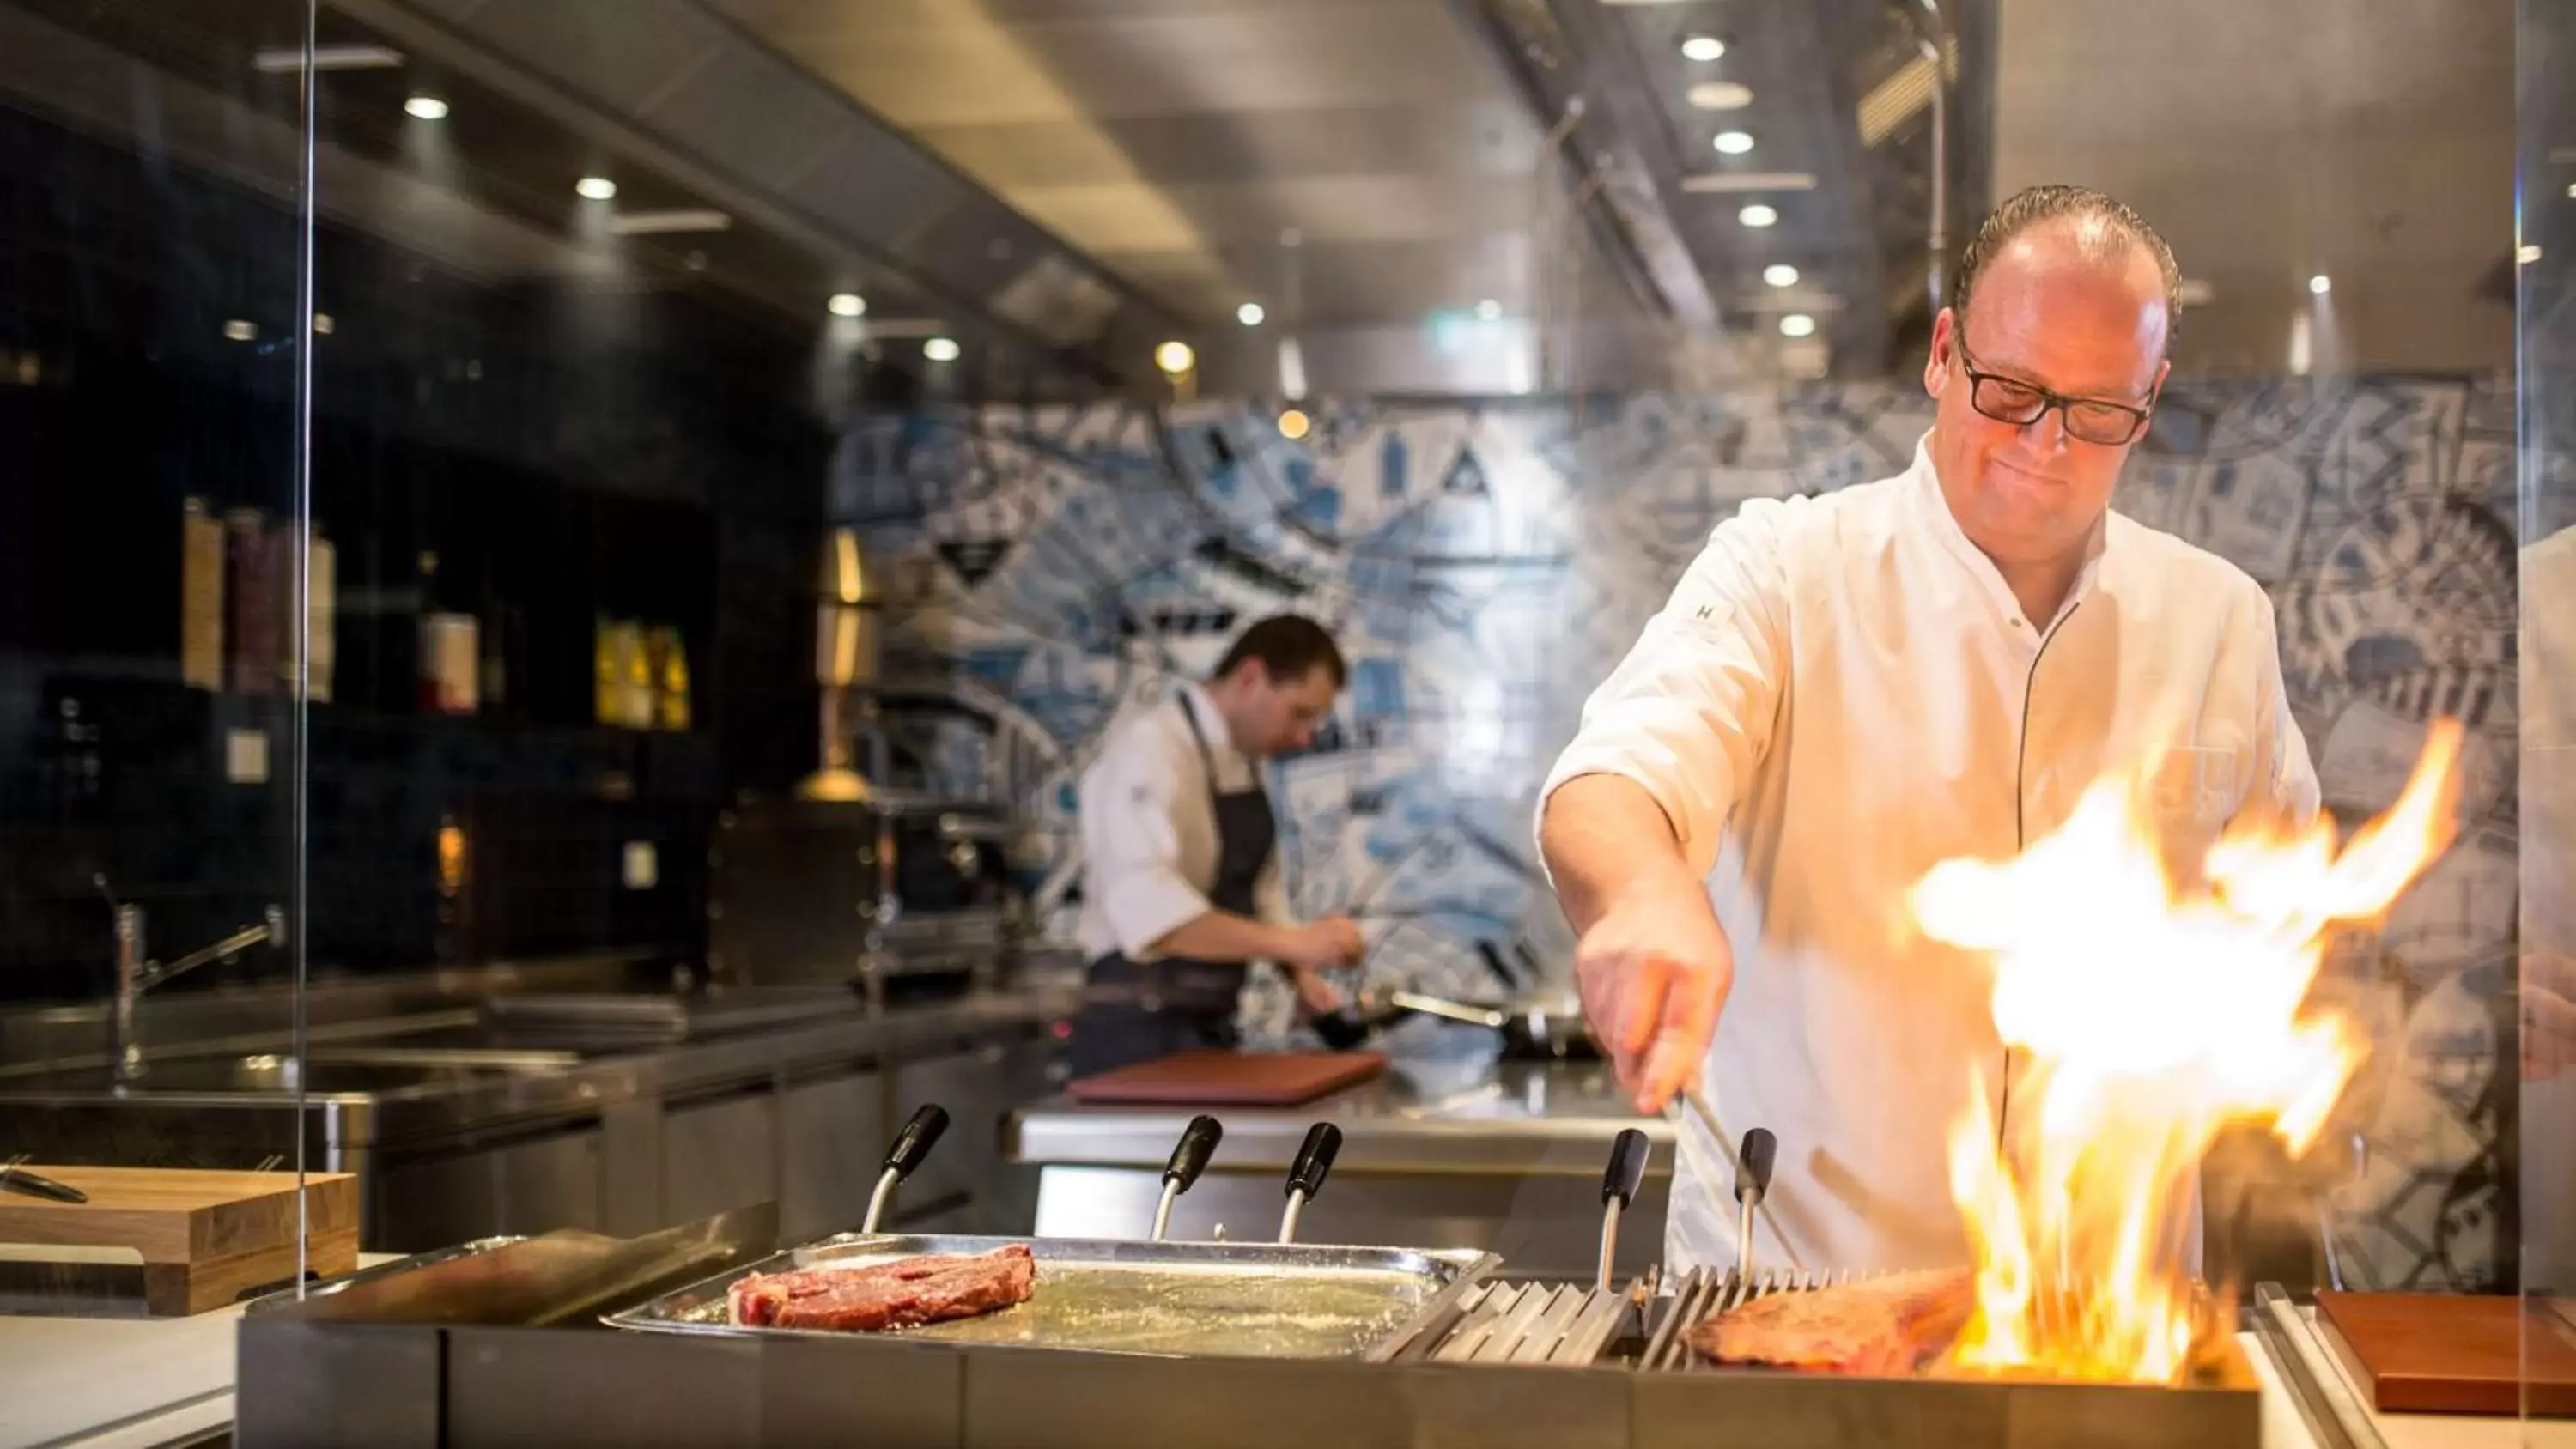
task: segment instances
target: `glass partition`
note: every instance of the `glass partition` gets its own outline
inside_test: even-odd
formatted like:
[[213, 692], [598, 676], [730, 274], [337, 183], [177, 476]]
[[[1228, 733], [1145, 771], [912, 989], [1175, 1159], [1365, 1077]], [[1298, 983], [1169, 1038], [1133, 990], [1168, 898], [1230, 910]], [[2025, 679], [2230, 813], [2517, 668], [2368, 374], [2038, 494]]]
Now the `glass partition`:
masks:
[[2530, 1444], [2565, 1432], [2566, 1386], [2576, 1330], [2576, 890], [2576, 628], [2576, 284], [2576, 90], [2576, 27], [2561, 7], [2527, 2], [2520, 6], [2517, 151], [2520, 209], [2519, 374], [2522, 666], [2522, 801], [2519, 1150], [2523, 1326]]
[[[0, 1163], [19, 1162], [0, 1212], [53, 1211], [52, 1199], [25, 1189], [29, 1170], [115, 1211], [63, 1216], [51, 1230], [85, 1266], [39, 1266], [10, 1255], [0, 1286], [9, 1314], [189, 1316], [355, 1265], [356, 1197], [335, 1197], [295, 1231], [294, 1174], [326, 1166], [304, 1056], [306, 703], [332, 694], [333, 552], [310, 531], [306, 405], [314, 347], [331, 339], [311, 304], [312, 6], [303, 0], [166, 7], [12, 0], [0, 4], [0, 695]], [[12, 1429], [45, 1440], [89, 1430], [108, 1407], [121, 1416], [229, 1388], [228, 1366], [189, 1365], [102, 1402], [67, 1393], [61, 1381], [8, 1383], [30, 1353], [0, 1353]], [[183, 1198], [253, 1197], [285, 1206], [226, 1263], [160, 1256], [116, 1234]], [[366, 51], [323, 52], [331, 67], [381, 64]]]

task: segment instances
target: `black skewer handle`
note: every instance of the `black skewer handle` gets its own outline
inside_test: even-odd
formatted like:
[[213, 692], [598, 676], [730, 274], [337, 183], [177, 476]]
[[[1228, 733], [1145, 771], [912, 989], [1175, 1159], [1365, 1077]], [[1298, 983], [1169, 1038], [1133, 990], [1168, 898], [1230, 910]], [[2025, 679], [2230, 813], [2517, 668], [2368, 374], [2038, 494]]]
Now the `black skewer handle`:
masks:
[[1735, 1189], [1739, 1201], [1749, 1196], [1757, 1199], [1767, 1193], [1772, 1179], [1777, 1149], [1776, 1138], [1768, 1129], [1754, 1127], [1745, 1134], [1738, 1154], [1741, 1173]]
[[1630, 1207], [1642, 1183], [1648, 1162], [1649, 1143], [1645, 1134], [1635, 1127], [1621, 1130], [1615, 1139], [1602, 1183], [1602, 1200], [1606, 1204], [1615, 1199], [1623, 1209]]
[[1292, 1196], [1301, 1193], [1309, 1201], [1313, 1200], [1324, 1184], [1342, 1144], [1342, 1131], [1331, 1122], [1316, 1122], [1308, 1131], [1292, 1163], [1287, 1179], [1286, 1192]]
[[949, 1114], [937, 1104], [926, 1104], [915, 1112], [898, 1133], [884, 1160], [883, 1169], [896, 1173], [898, 1180], [907, 1179], [922, 1163], [947, 1129], [950, 1121]]
[[1167, 1166], [1163, 1180], [1181, 1192], [1188, 1191], [1209, 1162], [1223, 1135], [1221, 1123], [1212, 1116], [1202, 1114], [1193, 1118], [1183, 1133]]

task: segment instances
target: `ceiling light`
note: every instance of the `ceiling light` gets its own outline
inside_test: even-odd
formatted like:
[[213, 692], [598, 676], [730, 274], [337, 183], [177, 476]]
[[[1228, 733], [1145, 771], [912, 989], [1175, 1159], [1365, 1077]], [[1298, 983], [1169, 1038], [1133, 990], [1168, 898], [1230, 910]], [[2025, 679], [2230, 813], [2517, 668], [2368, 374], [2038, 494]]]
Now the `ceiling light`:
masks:
[[227, 339], [239, 342], [253, 341], [257, 336], [257, 328], [253, 322], [243, 319], [232, 319], [224, 323], [222, 333]]
[[2331, 278], [2325, 274], [2320, 273], [2312, 276], [2308, 282], [2308, 290], [2314, 295], [2323, 296], [2331, 291]]
[[1754, 138], [1750, 133], [1738, 130], [1719, 132], [1713, 139], [1713, 145], [1721, 154], [1740, 155], [1750, 152], [1754, 147]]
[[[312, 68], [317, 72], [395, 68], [405, 63], [402, 52], [378, 45], [353, 44], [317, 46], [312, 53]], [[303, 71], [305, 58], [302, 47], [267, 47], [255, 52], [253, 64], [257, 71], [269, 74], [295, 74]]]
[[1726, 52], [1725, 42], [1717, 37], [1705, 35], [1693, 35], [1682, 41], [1681, 50], [1686, 59], [1699, 62], [1714, 61], [1723, 57]]
[[439, 97], [423, 94], [414, 94], [407, 99], [403, 108], [407, 114], [420, 120], [434, 121], [446, 118], [449, 113], [449, 104]]
[[1176, 376], [1190, 371], [1195, 362], [1195, 353], [1189, 345], [1178, 340], [1167, 340], [1156, 347], [1153, 357], [1157, 367], [1166, 374]]
[[1266, 319], [1266, 312], [1262, 305], [1253, 301], [1246, 301], [1238, 306], [1236, 313], [1239, 323], [1246, 327], [1257, 327]]
[[1309, 432], [1311, 423], [1307, 413], [1291, 407], [1279, 415], [1277, 426], [1282, 436], [1292, 441], [1303, 439]]
[[607, 229], [614, 236], [724, 231], [730, 229], [732, 219], [722, 211], [702, 208], [675, 208], [668, 209], [620, 212], [609, 219]]
[[1681, 188], [1687, 194], [1739, 194], [1751, 192], [1802, 191], [1815, 189], [1816, 179], [1813, 173], [1793, 172], [1720, 172], [1691, 174], [1682, 177]]
[[2193, 278], [2183, 278], [2178, 287], [2178, 300], [2182, 305], [2195, 307], [2207, 305], [2215, 299], [2215, 287], [2205, 279]]
[[1779, 331], [1785, 338], [1804, 338], [1812, 336], [1817, 329], [1816, 319], [1807, 313], [1792, 313], [1783, 316], [1779, 322]]
[[2527, 265], [2541, 261], [2543, 254], [2543, 248], [2537, 244], [2524, 244], [2517, 250], [2516, 257], [2519, 264]]
[[2576, 199], [2576, 183], [2570, 183], [2567, 189], [2567, 195], [2572, 199]]
[[855, 293], [844, 292], [834, 294], [828, 299], [827, 308], [832, 315], [845, 318], [857, 318], [866, 314], [866, 304], [864, 298]]
[[926, 360], [936, 363], [946, 363], [956, 361], [961, 354], [960, 345], [953, 339], [942, 336], [935, 336], [924, 341], [922, 351]]
[[1499, 321], [1503, 315], [1503, 307], [1497, 299], [1487, 298], [1479, 301], [1475, 308], [1475, 314], [1479, 320], [1487, 322]]
[[1778, 217], [1776, 210], [1767, 204], [1754, 203], [1744, 206], [1738, 213], [1740, 223], [1750, 228], [1767, 228], [1777, 223]]
[[609, 201], [618, 194], [618, 187], [612, 179], [596, 176], [585, 176], [576, 183], [576, 191], [583, 198], [595, 201]]
[[332, 335], [335, 330], [335, 320], [332, 315], [326, 312], [316, 312], [313, 317], [313, 330], [318, 335]]
[[1796, 267], [1786, 264], [1772, 264], [1765, 267], [1762, 274], [1765, 283], [1776, 288], [1784, 288], [1796, 285], [1800, 277], [1800, 273]]
[[1703, 110], [1722, 111], [1741, 109], [1751, 104], [1754, 95], [1750, 88], [1740, 83], [1724, 81], [1712, 81], [1691, 85], [1686, 94], [1687, 101], [1692, 107]]

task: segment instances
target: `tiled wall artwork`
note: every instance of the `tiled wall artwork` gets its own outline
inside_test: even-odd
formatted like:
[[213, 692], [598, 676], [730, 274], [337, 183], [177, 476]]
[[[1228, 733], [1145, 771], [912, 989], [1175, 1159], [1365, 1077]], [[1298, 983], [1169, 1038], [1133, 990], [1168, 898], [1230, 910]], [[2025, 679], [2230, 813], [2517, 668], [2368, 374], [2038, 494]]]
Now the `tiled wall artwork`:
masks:
[[[1066, 935], [1078, 869], [1074, 787], [1095, 738], [1116, 713], [1152, 702], [1172, 675], [1204, 673], [1243, 622], [1293, 608], [1336, 629], [1355, 671], [1326, 738], [1275, 771], [1292, 895], [1302, 912], [1354, 914], [1372, 941], [1367, 980], [1476, 997], [1563, 979], [1570, 933], [1539, 875], [1529, 828], [1536, 789], [1582, 706], [1715, 526], [1746, 499], [1818, 492], [1898, 472], [1930, 419], [1919, 387], [1886, 383], [1705, 396], [1315, 405], [1307, 437], [1284, 438], [1275, 411], [1238, 405], [956, 410], [869, 419], [845, 437], [834, 481], [842, 515], [863, 522], [875, 565], [898, 580], [897, 641], [962, 669], [1039, 770], [1017, 786], [1040, 832], [1041, 899]], [[2173, 388], [2121, 485], [2118, 508], [2230, 557], [2273, 592], [2291, 696], [2335, 812], [2354, 819], [2391, 801], [2433, 716], [2459, 716], [2472, 728], [2468, 816], [2459, 841], [2353, 967], [2385, 1044], [2366, 1084], [2367, 1165], [2334, 1195], [2347, 1271], [2385, 1287], [2487, 1287], [2509, 1272], [2518, 1235], [2496, 1148], [2512, 1127], [2509, 983], [2516, 912], [2514, 433], [2510, 389], [2483, 378], [2385, 378], [2206, 384]], [[1248, 1008], [1256, 1039], [1290, 1035], [1285, 987], [1262, 979]]]

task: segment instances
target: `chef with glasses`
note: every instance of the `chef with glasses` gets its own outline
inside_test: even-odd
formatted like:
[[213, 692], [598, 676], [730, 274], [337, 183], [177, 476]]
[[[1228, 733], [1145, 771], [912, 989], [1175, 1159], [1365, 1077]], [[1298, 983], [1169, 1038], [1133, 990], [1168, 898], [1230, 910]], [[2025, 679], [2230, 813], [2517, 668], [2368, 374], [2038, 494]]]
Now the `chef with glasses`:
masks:
[[[1912, 931], [1906, 893], [1932, 865], [1953, 857], [2007, 858], [2063, 823], [2085, 787], [2108, 770], [2148, 767], [2163, 840], [2208, 840], [2242, 816], [2312, 819], [2319, 792], [2304, 740], [2285, 702], [2272, 603], [2255, 581], [2225, 560], [2109, 511], [2115, 481], [2155, 410], [2178, 310], [2179, 271], [2167, 245], [2134, 210], [2099, 192], [2053, 185], [2012, 196], [1981, 225], [1933, 331], [1923, 382], [1937, 404], [1933, 425], [1896, 476], [1815, 497], [1752, 501], [1716, 529], [1659, 614], [1596, 692], [1542, 792], [1537, 831], [1544, 860], [1579, 940], [1575, 965], [1586, 1014], [1640, 1111], [1657, 1112], [1688, 1086], [1703, 1086], [1728, 1132], [1768, 1126], [1780, 1140], [1773, 1195], [1755, 1229], [1757, 1261], [1862, 1269], [1951, 1266], [1971, 1260], [1945, 1166], [1951, 1127], [1979, 1104], [2010, 1131], [2011, 1069], [1978, 964]], [[1682, 1114], [1666, 1263], [1678, 1267], [1735, 1260], [1732, 1170], [1697, 1114]]]

